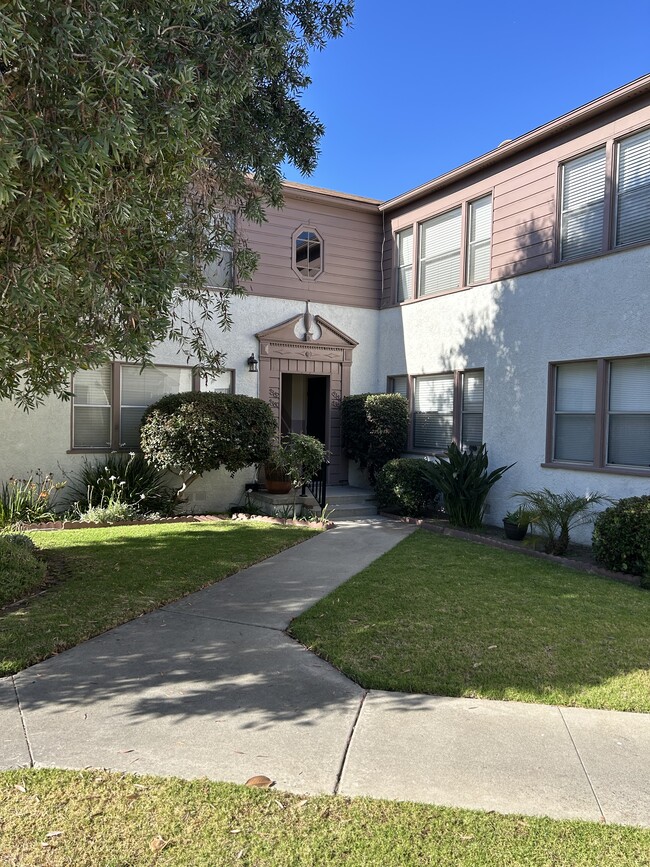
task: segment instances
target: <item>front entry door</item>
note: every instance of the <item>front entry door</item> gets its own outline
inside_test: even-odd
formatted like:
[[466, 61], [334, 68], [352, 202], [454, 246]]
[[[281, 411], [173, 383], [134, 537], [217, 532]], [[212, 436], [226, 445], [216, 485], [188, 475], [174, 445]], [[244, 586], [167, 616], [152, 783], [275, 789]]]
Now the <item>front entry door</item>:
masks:
[[[352, 362], [352, 352], [357, 343], [318, 315], [313, 318], [306, 313], [256, 335], [260, 342], [260, 397], [268, 402], [275, 414], [279, 432], [287, 433], [292, 430], [309, 433], [324, 441], [330, 454], [329, 484], [347, 483], [347, 460], [341, 451], [341, 399], [350, 394], [350, 369]], [[293, 400], [293, 395], [304, 394], [304, 405], [297, 420]], [[300, 339], [296, 336], [304, 322], [303, 335]], [[290, 384], [292, 396], [290, 401], [286, 394]]]

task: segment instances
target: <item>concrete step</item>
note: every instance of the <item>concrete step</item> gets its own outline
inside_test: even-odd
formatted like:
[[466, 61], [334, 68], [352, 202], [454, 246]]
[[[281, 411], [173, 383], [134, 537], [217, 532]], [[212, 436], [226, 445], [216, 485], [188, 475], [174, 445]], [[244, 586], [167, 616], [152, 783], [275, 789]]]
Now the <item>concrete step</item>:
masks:
[[326, 492], [326, 498], [330, 505], [338, 504], [345, 505], [356, 503], [365, 505], [375, 501], [375, 494], [373, 489], [356, 488], [345, 486], [328, 486]]

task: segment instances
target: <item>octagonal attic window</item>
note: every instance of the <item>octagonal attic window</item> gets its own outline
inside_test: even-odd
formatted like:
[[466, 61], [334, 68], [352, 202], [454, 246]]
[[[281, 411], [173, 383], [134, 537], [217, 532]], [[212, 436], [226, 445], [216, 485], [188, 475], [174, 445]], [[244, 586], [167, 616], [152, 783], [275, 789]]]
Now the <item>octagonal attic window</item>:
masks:
[[302, 279], [316, 279], [323, 271], [323, 243], [319, 233], [310, 228], [301, 228], [294, 233], [293, 242], [293, 268]]

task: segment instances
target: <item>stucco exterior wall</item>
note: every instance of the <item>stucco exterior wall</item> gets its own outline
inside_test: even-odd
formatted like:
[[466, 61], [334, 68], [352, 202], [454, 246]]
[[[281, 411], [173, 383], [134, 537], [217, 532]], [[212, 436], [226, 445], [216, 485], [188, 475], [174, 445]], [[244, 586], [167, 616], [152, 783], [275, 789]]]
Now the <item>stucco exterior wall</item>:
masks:
[[[98, 453], [70, 454], [71, 436], [71, 404], [51, 398], [34, 412], [26, 413], [6, 401], [0, 402], [0, 481], [7, 480], [10, 476], [25, 477], [39, 468], [44, 472], [52, 472], [59, 481], [66, 475], [73, 476], [80, 469], [85, 456], [93, 460]], [[253, 351], [259, 359], [259, 348], [255, 333], [271, 327], [304, 311], [304, 302], [254, 296], [233, 299], [232, 310], [234, 325], [230, 332], [222, 332], [214, 322], [206, 327], [214, 344], [227, 354], [226, 366], [235, 370], [235, 392], [254, 397], [258, 396], [259, 375], [248, 372], [247, 358]], [[313, 314], [319, 314], [358, 341], [351, 370], [352, 392], [380, 390], [377, 379], [376, 361], [378, 349], [378, 310], [311, 303], [310, 309]], [[233, 479], [224, 470], [209, 474], [193, 483], [188, 490], [189, 505], [193, 512], [221, 510], [238, 501], [243, 492], [245, 483], [253, 479], [253, 469], [240, 471]], [[156, 348], [155, 364], [184, 364], [175, 344], [164, 343]]]
[[[647, 288], [650, 269], [650, 247], [620, 252], [586, 262], [562, 266], [380, 312], [379, 378], [383, 383], [388, 375], [433, 373], [476, 367], [485, 369], [484, 437], [492, 466], [517, 463], [491, 491], [487, 521], [497, 524], [514, 503], [508, 496], [516, 489], [547, 487], [558, 492], [569, 489], [578, 493], [597, 490], [614, 498], [650, 493], [650, 478], [542, 467], [545, 457], [548, 362], [650, 352], [650, 295]], [[574, 534], [577, 541], [590, 542], [591, 529], [587, 527]]]

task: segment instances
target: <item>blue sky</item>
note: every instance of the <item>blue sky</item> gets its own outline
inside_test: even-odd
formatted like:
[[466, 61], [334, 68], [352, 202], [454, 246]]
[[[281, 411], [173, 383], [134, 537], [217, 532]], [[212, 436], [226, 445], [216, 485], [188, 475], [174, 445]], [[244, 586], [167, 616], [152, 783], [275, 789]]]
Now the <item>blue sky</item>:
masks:
[[284, 167], [287, 179], [385, 200], [414, 187], [499, 145], [650, 71], [650, 3], [646, 0], [622, 0], [606, 4], [601, 0], [536, 3], [514, 2], [485, 3], [430, 0], [356, 0], [354, 23], [344, 36], [313, 56], [310, 72], [313, 82], [302, 100], [326, 125], [318, 168], [311, 178], [302, 177], [293, 167]]

